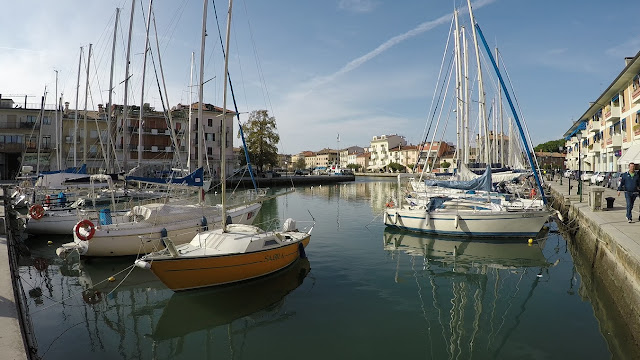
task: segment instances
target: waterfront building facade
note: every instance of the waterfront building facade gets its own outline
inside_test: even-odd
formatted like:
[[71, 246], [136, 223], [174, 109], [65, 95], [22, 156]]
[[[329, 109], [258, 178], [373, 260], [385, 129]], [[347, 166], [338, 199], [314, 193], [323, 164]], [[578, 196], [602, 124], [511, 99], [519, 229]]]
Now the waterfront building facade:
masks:
[[632, 58], [625, 58], [625, 67], [595, 102], [591, 102], [585, 113], [565, 132], [566, 167], [573, 170], [581, 169], [585, 171], [623, 171], [630, 162], [640, 163], [640, 51]]
[[370, 162], [366, 169], [370, 171], [381, 171], [393, 161], [390, 155], [390, 149], [407, 145], [407, 143], [403, 136], [395, 135], [388, 135], [374, 136], [370, 143]]

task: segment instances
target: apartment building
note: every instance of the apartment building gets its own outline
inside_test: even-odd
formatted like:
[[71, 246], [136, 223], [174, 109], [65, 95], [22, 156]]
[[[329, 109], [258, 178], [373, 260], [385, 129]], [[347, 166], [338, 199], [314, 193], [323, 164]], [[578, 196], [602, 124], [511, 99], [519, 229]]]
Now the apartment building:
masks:
[[[139, 106], [130, 106], [127, 110], [127, 119], [124, 119], [124, 109], [122, 105], [111, 105], [111, 123], [109, 123], [108, 109], [98, 104], [98, 110], [87, 111], [70, 109], [68, 103], [62, 108], [52, 105], [39, 103], [17, 102], [10, 98], [3, 98], [0, 94], [0, 178], [5, 179], [15, 179], [23, 166], [31, 166], [34, 171], [52, 171], [86, 164], [89, 173], [113, 172], [126, 171], [140, 165], [142, 175], [149, 175], [176, 167], [195, 169], [198, 165], [198, 151], [202, 151], [201, 160], [202, 166], [210, 168], [212, 174], [219, 174], [222, 144], [222, 109], [210, 104], [203, 104], [203, 121], [198, 120], [198, 102], [191, 105], [192, 128], [189, 128], [189, 107], [179, 104], [171, 110], [173, 126], [169, 126], [169, 113], [156, 111], [148, 104], [144, 104], [141, 121]], [[228, 175], [235, 170], [233, 150], [233, 111], [227, 111], [225, 156]], [[202, 141], [198, 136], [198, 127], [202, 127]]]
[[632, 58], [625, 58], [625, 67], [607, 88], [601, 94], [596, 101], [591, 103], [584, 113], [567, 131], [564, 135], [567, 152], [565, 164], [567, 168], [576, 170], [580, 167], [584, 171], [620, 171], [626, 167], [629, 162], [640, 162], [640, 51]]
[[395, 134], [393, 135], [389, 135], [373, 136], [373, 137], [370, 143], [370, 162], [366, 169], [370, 171], [381, 171], [393, 161], [390, 153], [390, 149], [408, 145], [404, 137]]

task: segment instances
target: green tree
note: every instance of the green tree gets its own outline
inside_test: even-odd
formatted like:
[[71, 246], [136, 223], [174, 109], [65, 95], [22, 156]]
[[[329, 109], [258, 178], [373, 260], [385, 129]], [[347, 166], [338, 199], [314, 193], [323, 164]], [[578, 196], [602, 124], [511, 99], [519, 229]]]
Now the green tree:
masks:
[[306, 168], [306, 163], [304, 158], [299, 158], [293, 165], [295, 169], [299, 169], [301, 170]]
[[388, 164], [388, 167], [395, 172], [405, 171], [405, 166], [398, 163], [392, 162]]
[[267, 110], [258, 110], [250, 112], [248, 121], [243, 125], [243, 129], [248, 150], [251, 162], [255, 165], [259, 172], [266, 168], [278, 165], [278, 154], [277, 145], [280, 139], [277, 130], [276, 121], [274, 117], [270, 117]]
[[535, 147], [534, 146], [534, 151], [538, 152], [542, 151], [543, 152], [557, 152], [559, 151], [559, 147], [564, 147], [565, 145], [565, 141], [564, 139], [560, 139], [558, 140], [554, 140], [550, 141], [540, 144]]
[[440, 163], [440, 167], [444, 169], [448, 169], [451, 165], [452, 164], [446, 161], [444, 161]]
[[347, 164], [347, 168], [352, 169], [354, 171], [359, 171], [360, 167], [360, 165], [359, 164], [355, 164], [349, 163], [351, 164]]

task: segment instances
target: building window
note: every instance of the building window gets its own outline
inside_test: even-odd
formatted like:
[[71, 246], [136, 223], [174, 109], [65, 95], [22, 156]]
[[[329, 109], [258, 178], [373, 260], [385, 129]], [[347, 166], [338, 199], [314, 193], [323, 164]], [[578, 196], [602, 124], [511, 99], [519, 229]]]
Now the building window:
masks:
[[42, 123], [46, 125], [50, 125], [51, 123], [51, 121], [49, 117], [48, 116], [44, 116], [42, 122]]
[[212, 119], [208, 119], [208, 126], [211, 127], [213, 126], [213, 121]]
[[213, 148], [211, 147], [207, 147], [207, 155], [212, 156], [213, 154]]
[[626, 131], [626, 119], [627, 118], [623, 119], [621, 123], [622, 123], [622, 130], [623, 132]]
[[27, 123], [34, 124], [36, 123], [37, 119], [37, 117], [32, 115], [27, 115], [26, 118]]
[[51, 149], [51, 136], [49, 135], [42, 137], [42, 141], [41, 148], [44, 149]]

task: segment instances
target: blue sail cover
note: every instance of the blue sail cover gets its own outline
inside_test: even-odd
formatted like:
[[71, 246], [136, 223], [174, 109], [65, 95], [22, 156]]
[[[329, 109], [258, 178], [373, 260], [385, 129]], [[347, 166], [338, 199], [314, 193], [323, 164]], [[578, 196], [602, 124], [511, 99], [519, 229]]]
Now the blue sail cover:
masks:
[[83, 174], [87, 174], [87, 166], [88, 165], [84, 164], [82, 166], [78, 167], [70, 167], [66, 169], [62, 170], [52, 171], [40, 172], [41, 175], [45, 175], [61, 173], [66, 173]]
[[425, 180], [425, 186], [437, 186], [447, 188], [465, 190], [481, 190], [489, 192], [492, 190], [492, 178], [491, 167], [488, 165], [483, 175], [475, 179], [467, 181], [439, 180]]
[[128, 181], [136, 181], [155, 184], [169, 185], [173, 185], [192, 186], [199, 187], [203, 186], [204, 169], [200, 167], [190, 174], [184, 177], [176, 178], [171, 177], [165, 178], [148, 177], [132, 176], [127, 176], [125, 179]]

